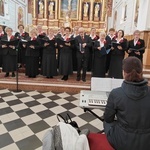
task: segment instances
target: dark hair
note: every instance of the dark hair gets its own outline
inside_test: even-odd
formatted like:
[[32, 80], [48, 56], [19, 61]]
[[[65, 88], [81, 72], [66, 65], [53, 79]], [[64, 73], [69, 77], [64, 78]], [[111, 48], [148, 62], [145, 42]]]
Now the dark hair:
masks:
[[69, 27], [65, 27], [65, 31], [67, 28], [71, 33], [71, 28]]
[[142, 73], [143, 67], [141, 61], [141, 60], [136, 57], [129, 57], [123, 60], [123, 69], [126, 74], [125, 75], [125, 79], [126, 81], [135, 82], [139, 82], [143, 80], [143, 71]]
[[110, 28], [109, 31], [110, 33], [110, 31], [114, 31], [115, 33], [115, 29], [114, 28]]
[[124, 31], [120, 29], [119, 31], [118, 29], [117, 33], [117, 35], [120, 30], [122, 32], [122, 37], [124, 37]]
[[24, 30], [24, 25], [20, 24], [18, 26], [18, 30], [20, 26], [22, 26]]

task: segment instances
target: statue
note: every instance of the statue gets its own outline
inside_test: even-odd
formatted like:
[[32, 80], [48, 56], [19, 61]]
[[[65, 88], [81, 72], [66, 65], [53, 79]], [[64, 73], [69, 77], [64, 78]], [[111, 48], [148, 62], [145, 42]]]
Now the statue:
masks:
[[67, 16], [65, 18], [64, 25], [62, 26], [67, 27], [71, 27], [71, 20], [69, 16], [69, 15], [68, 11], [65, 16]]
[[42, 15], [43, 15], [44, 11], [44, 5], [42, 0], [40, 0], [39, 3], [39, 14]]
[[48, 5], [49, 10], [49, 14], [50, 16], [54, 14], [53, 13], [54, 2], [50, 2], [49, 7]]
[[100, 8], [99, 4], [97, 3], [95, 6], [95, 17], [98, 17], [98, 15]]
[[84, 5], [84, 9], [83, 16], [85, 17], [89, 16], [88, 15], [89, 3], [88, 5], [87, 1]]
[[71, 11], [71, 1], [73, 0], [68, 0], [68, 11]]

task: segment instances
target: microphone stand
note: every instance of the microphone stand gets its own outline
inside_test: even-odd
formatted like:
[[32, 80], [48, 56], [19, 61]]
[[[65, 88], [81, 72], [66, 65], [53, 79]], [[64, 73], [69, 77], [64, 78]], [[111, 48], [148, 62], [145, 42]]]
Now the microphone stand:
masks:
[[18, 93], [16, 92], [20, 92], [23, 91], [18, 88], [19, 85], [18, 82], [18, 67], [19, 69], [18, 64], [18, 55], [19, 43], [20, 43], [19, 41], [16, 49], [16, 90], [12, 91], [14, 92]]

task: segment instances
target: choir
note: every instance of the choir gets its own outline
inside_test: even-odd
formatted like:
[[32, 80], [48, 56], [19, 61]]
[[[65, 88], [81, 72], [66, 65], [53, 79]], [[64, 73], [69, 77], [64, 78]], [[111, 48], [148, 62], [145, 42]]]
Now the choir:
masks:
[[4, 31], [2, 26], [0, 24], [0, 67], [2, 67], [2, 71], [6, 73], [4, 77], [8, 77], [10, 72], [12, 73], [11, 77], [15, 77], [15, 72], [18, 66], [25, 68], [25, 75], [31, 78], [35, 78], [39, 74], [40, 74], [47, 78], [52, 78], [58, 75], [62, 75], [61, 80], [68, 81], [69, 75], [73, 74], [73, 71], [77, 71], [76, 81], [81, 81], [86, 82], [86, 71], [92, 71], [92, 77], [106, 77], [106, 73], [109, 78], [123, 78], [122, 71], [122, 61], [125, 56], [125, 51], [129, 56], [134, 56], [138, 58], [142, 61], [143, 55], [145, 51], [145, 45], [144, 40], [140, 39], [140, 31], [136, 30], [134, 33], [134, 39], [129, 41], [124, 38], [124, 31], [119, 29], [116, 33], [114, 28], [110, 28], [107, 36], [105, 32], [101, 32], [98, 36], [96, 33], [96, 28], [91, 28], [90, 35], [87, 35], [83, 27], [75, 27], [72, 33], [71, 27], [61, 27], [56, 35], [53, 28], [49, 28], [47, 34], [42, 30], [42, 26], [38, 25], [36, 29], [31, 30], [30, 33], [25, 32], [23, 24], [18, 26], [18, 31], [13, 36], [13, 30], [7, 26]]

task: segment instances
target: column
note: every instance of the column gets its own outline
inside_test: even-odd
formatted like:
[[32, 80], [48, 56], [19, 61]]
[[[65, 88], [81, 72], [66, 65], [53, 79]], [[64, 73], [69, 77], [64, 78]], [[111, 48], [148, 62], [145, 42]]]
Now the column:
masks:
[[106, 3], [107, 3], [106, 0], [102, 0], [101, 3], [102, 1], [102, 10], [101, 21], [105, 21], [105, 19], [106, 9], [105, 11]]
[[138, 17], [137, 29], [142, 30], [149, 30], [150, 28], [150, 23], [149, 14], [150, 4], [150, 0], [140, 0], [139, 12]]
[[79, 19], [81, 22], [82, 18], [82, 0], [79, 1], [80, 4], [79, 11], [78, 10], [79, 15]]
[[33, 18], [36, 18], [36, 0], [33, 0]]
[[93, 19], [93, 2], [94, 4], [93, 0], [89, 1], [91, 2], [91, 6], [89, 7], [91, 7], [90, 12], [90, 21], [94, 20]]
[[47, 19], [47, 0], [44, 0], [44, 18]]
[[59, 0], [55, 0], [55, 19], [58, 19], [58, 2], [57, 1]]

